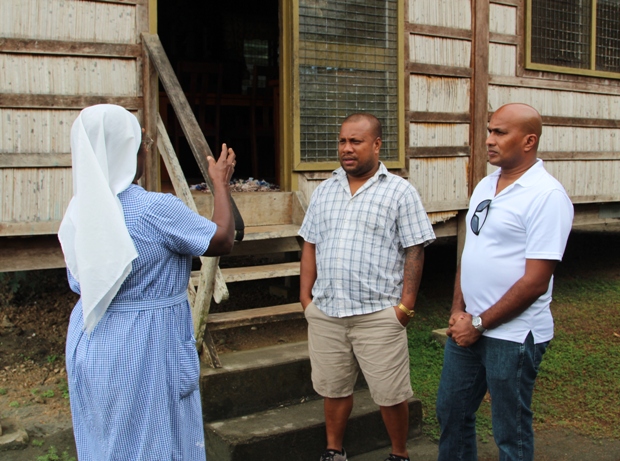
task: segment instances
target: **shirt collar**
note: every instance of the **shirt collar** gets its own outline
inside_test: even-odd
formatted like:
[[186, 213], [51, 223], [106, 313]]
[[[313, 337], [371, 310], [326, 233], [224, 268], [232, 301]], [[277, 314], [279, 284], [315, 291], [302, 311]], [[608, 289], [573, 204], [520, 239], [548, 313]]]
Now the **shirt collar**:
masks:
[[[540, 175], [546, 171], [544, 168], [542, 159], [537, 159], [535, 163], [520, 177], [512, 184], [516, 185], [520, 185], [522, 187], [529, 187], [538, 183]], [[501, 171], [501, 167], [489, 175], [491, 176], [499, 178]]]
[[[358, 191], [358, 192], [366, 188], [370, 185], [378, 180], [382, 177], [386, 177], [388, 173], [388, 170], [382, 162], [379, 162], [379, 167], [377, 171]], [[346, 190], [350, 190], [348, 182], [346, 173], [342, 167], [340, 167], [333, 171], [332, 175]]]
[[[379, 166], [378, 170], [373, 177], [374, 178], [375, 178], [379, 176], [387, 176], [388, 172], [387, 168], [385, 166], [382, 162], [379, 162]], [[337, 177], [338, 179], [342, 178], [346, 179], [346, 173], [342, 167], [340, 167], [332, 172], [332, 176]]]

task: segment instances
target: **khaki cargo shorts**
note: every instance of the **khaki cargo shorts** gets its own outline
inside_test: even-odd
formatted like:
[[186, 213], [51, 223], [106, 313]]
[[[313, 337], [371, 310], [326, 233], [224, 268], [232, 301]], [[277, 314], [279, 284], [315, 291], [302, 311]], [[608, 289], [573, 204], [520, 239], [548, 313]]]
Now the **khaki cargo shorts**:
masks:
[[410, 379], [410, 366], [406, 328], [399, 322], [393, 307], [388, 308], [374, 313], [341, 318], [330, 317], [320, 311], [314, 303], [310, 303], [305, 310], [308, 327], [309, 352], [312, 369], [311, 375], [314, 389], [321, 397], [340, 398], [351, 395], [360, 369], [364, 375], [374, 402], [380, 406], [393, 406], [406, 400], [413, 396]]

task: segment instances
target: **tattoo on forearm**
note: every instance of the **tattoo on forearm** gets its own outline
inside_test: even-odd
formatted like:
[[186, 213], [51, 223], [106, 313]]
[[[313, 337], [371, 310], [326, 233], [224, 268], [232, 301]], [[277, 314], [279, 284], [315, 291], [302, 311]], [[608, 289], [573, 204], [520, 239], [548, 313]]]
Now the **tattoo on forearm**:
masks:
[[404, 280], [403, 293], [417, 295], [420, 283], [424, 261], [424, 250], [423, 245], [417, 245], [405, 249]]

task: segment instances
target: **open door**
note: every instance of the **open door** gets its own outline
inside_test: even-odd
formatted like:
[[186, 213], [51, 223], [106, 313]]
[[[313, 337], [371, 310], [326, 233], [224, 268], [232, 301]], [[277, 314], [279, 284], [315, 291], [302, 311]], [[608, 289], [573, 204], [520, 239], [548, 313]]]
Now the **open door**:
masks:
[[[226, 143], [236, 151], [238, 161], [234, 179], [261, 179], [273, 184], [279, 184], [279, 43], [280, 30], [278, 0], [222, 2], [206, 2], [195, 0], [180, 3], [173, 0], [158, 0], [158, 35], [210, 147], [214, 153], [219, 154], [221, 143]], [[202, 182], [200, 173], [175, 115], [165, 95], [160, 93], [160, 112], [186, 177], [191, 185]], [[162, 167], [162, 188], [166, 191], [168, 179]]]

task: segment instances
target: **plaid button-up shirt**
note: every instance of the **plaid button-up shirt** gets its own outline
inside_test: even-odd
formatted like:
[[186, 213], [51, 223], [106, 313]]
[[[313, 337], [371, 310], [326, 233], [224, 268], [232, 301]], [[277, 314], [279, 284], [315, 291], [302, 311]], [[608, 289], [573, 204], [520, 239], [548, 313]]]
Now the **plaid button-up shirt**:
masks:
[[341, 317], [372, 313], [398, 304], [402, 291], [405, 248], [420, 244], [427, 245], [435, 239], [433, 229], [416, 190], [408, 181], [388, 172], [382, 162], [378, 171], [352, 197], [346, 174], [342, 168], [337, 169], [330, 178], [320, 184], [313, 194], [299, 234], [306, 241], [316, 245], [317, 278], [312, 291], [314, 303], [328, 316]]

